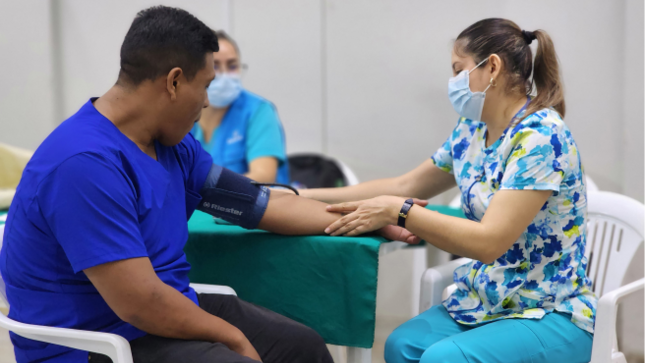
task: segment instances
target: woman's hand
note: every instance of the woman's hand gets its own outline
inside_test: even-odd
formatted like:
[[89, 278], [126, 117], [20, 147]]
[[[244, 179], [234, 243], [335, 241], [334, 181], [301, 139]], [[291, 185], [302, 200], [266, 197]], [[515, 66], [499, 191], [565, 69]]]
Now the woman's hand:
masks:
[[[382, 196], [361, 201], [336, 204], [327, 207], [327, 211], [332, 212], [349, 213], [330, 225], [324, 232], [334, 236], [340, 235], [353, 236], [377, 230], [389, 225], [396, 225], [398, 220], [398, 215], [406, 199], [400, 197], [390, 196]], [[427, 201], [415, 199], [414, 203], [421, 206], [427, 205]]]

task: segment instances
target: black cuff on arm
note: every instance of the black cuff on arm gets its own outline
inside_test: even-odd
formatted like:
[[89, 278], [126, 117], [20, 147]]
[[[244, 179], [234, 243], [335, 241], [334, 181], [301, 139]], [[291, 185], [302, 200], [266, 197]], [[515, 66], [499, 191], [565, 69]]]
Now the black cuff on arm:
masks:
[[203, 187], [200, 191], [202, 199], [197, 208], [197, 209], [247, 229], [253, 229], [257, 227], [265, 212], [268, 204], [270, 193], [269, 189], [265, 187], [251, 184], [252, 180], [229, 170], [213, 164], [209, 172]]

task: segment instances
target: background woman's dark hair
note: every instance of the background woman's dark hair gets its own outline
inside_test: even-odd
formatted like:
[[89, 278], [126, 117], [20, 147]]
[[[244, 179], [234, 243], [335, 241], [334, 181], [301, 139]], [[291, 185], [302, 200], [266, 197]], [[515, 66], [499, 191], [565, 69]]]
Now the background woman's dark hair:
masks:
[[[564, 91], [560, 77], [559, 66], [553, 43], [548, 34], [544, 30], [528, 31], [522, 31], [514, 22], [504, 19], [493, 18], [482, 20], [470, 26], [459, 35], [455, 44], [455, 50], [460, 54], [471, 55], [476, 63], [478, 63], [495, 53], [503, 60], [509, 92], [524, 92], [529, 95], [535, 85], [537, 93], [526, 112], [527, 116], [534, 112], [547, 107], [553, 107], [564, 119], [565, 113]], [[532, 63], [532, 52], [529, 46], [533, 39], [537, 39], [538, 45], [534, 65]], [[531, 73], [533, 73], [533, 77], [531, 81]]]
[[217, 37], [213, 31], [191, 14], [181, 9], [162, 6], [156, 6], [140, 11], [136, 16], [123, 42], [120, 54], [121, 58], [118, 84], [136, 86], [145, 80], [154, 80], [161, 76], [165, 76], [172, 68], [177, 67], [181, 68], [189, 82], [205, 64], [205, 55], [209, 52], [215, 52], [219, 50]]
[[238, 58], [241, 58], [241, 55], [240, 50], [235, 40], [227, 33], [223, 30], [217, 30], [219, 31], [214, 31], [219, 41], [224, 40], [230, 43], [234, 48], [237, 54]]

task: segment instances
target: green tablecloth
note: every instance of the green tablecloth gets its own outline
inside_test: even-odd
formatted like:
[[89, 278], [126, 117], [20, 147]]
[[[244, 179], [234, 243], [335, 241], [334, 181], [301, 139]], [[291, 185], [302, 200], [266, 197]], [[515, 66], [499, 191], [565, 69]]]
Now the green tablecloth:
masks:
[[192, 266], [190, 277], [192, 282], [227, 285], [232, 287], [242, 299], [262, 306], [300, 322], [314, 329], [330, 344], [370, 348], [374, 338], [374, 329], [379, 246], [385, 239], [377, 237], [283, 236], [257, 230], [248, 231], [236, 226], [215, 224], [211, 216], [196, 211], [189, 223], [190, 236], [184, 252]]
[[[372, 348], [374, 337], [379, 247], [386, 240], [378, 237], [282, 236], [258, 230], [248, 231], [236, 226], [216, 224], [211, 216], [196, 211], [189, 223], [190, 236], [184, 252], [192, 266], [190, 277], [192, 282], [227, 285], [235, 289], [240, 298], [265, 307], [302, 323], [314, 329], [330, 344], [367, 348]], [[443, 206], [432, 206], [428, 208], [446, 214], [463, 217], [462, 211]]]

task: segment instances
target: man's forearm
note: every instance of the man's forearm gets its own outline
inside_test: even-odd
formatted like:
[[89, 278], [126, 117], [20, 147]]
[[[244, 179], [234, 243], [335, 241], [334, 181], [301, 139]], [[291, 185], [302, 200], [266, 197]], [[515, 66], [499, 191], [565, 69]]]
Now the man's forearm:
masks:
[[297, 196], [293, 194], [274, 190], [271, 194], [267, 208], [258, 228], [281, 234], [290, 235], [300, 235], [323, 234], [325, 228], [342, 216], [337, 213], [331, 213], [326, 211], [327, 204], [314, 200]]
[[137, 304], [139, 308], [126, 318], [128, 323], [150, 334], [169, 338], [189, 340], [198, 340], [223, 343], [233, 350], [246, 339], [241, 331], [227, 322], [206, 312], [182, 294], [170, 286], [160, 283], [141, 300]]
[[113, 311], [123, 320], [144, 331], [151, 334], [169, 338], [210, 341], [223, 343], [233, 349], [240, 341], [245, 342], [245, 337], [238, 329], [224, 321], [204, 311], [192, 301], [181, 293], [161, 281], [156, 274], [148, 258], [141, 257], [111, 262], [89, 268], [84, 271], [87, 276]]

